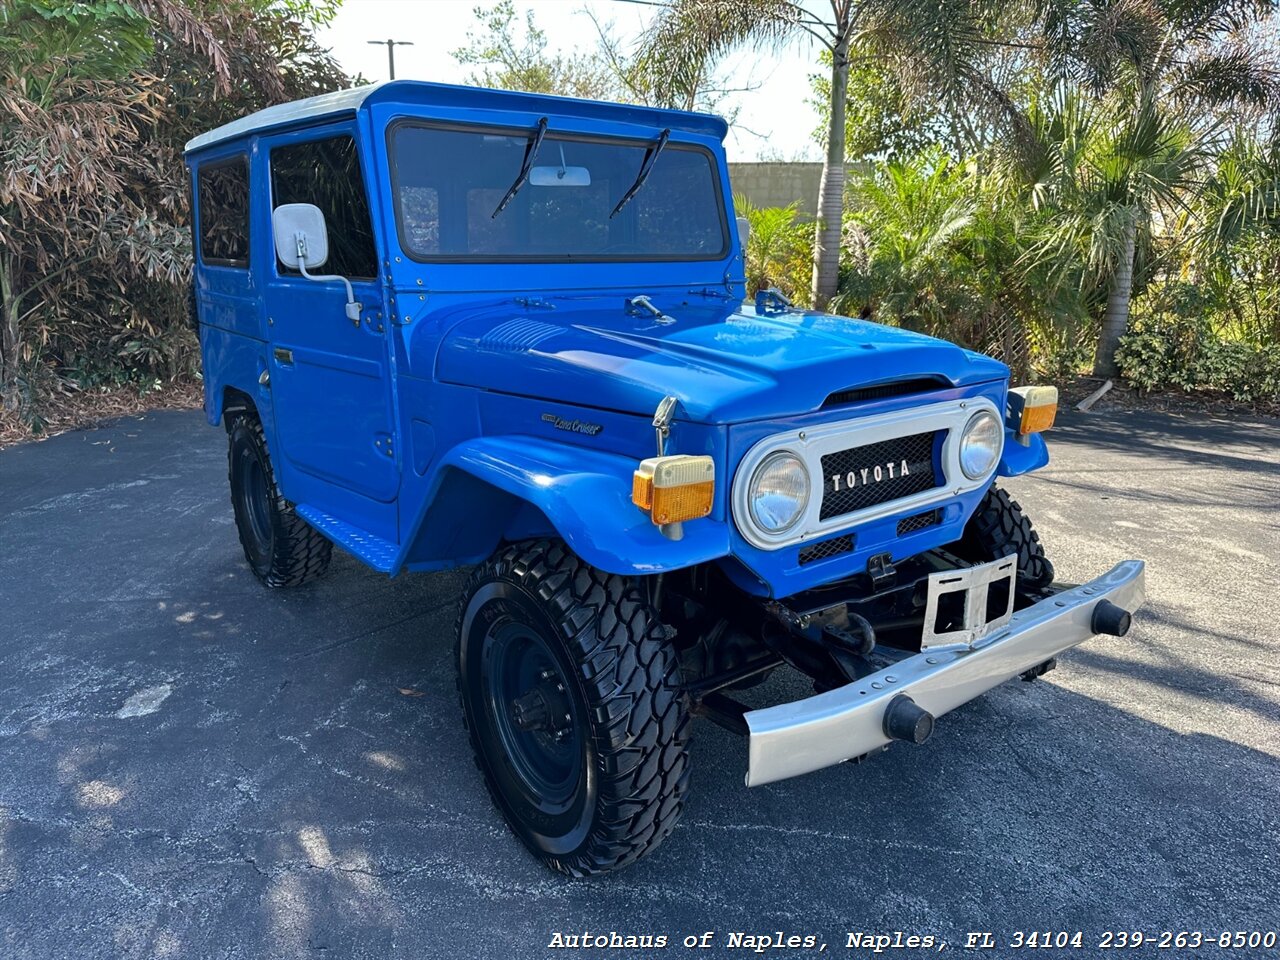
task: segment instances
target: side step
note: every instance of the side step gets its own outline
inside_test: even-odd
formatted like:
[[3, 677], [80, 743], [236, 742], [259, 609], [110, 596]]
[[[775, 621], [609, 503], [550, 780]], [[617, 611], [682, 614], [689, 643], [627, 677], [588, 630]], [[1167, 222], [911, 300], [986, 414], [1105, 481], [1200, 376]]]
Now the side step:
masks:
[[305, 504], [296, 504], [296, 512], [313, 527], [333, 542], [378, 571], [393, 575], [398, 572], [399, 544], [388, 541]]

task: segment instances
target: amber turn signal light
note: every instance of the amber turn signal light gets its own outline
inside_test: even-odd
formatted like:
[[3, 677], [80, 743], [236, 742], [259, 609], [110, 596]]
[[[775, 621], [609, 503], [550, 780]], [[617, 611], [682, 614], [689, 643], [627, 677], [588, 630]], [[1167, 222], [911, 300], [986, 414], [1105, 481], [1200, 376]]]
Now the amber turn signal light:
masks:
[[1051, 428], [1055, 420], [1059, 397], [1057, 386], [1027, 386], [1011, 389], [1008, 396], [1009, 422], [1017, 434], [1024, 435], [1041, 432]]
[[710, 456], [673, 455], [647, 459], [641, 462], [633, 477], [632, 501], [647, 513], [655, 524], [666, 525], [704, 517], [710, 513], [714, 494], [714, 462]]

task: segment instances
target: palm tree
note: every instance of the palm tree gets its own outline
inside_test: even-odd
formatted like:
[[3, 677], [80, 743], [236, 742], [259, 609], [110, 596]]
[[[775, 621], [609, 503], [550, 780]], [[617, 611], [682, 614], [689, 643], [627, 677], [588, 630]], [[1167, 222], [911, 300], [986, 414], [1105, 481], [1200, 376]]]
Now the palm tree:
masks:
[[1073, 90], [1060, 89], [1038, 97], [1024, 116], [1025, 132], [1015, 149], [1008, 142], [998, 145], [991, 178], [998, 196], [1007, 204], [1030, 212], [1018, 266], [1049, 284], [1044, 295], [1077, 297], [1100, 329], [1094, 357], [1113, 356], [1126, 327], [1130, 300], [1155, 271], [1160, 236], [1187, 217], [1187, 197], [1197, 189], [1210, 155], [1179, 113], [1147, 100], [1134, 107], [1122, 99], [1097, 101]]
[[845, 183], [846, 101], [850, 69], [860, 60], [876, 60], [892, 67], [910, 91], [927, 86], [946, 100], [965, 83], [985, 89], [991, 86], [980, 66], [982, 41], [994, 16], [986, 4], [992, 0], [857, 0], [828, 0], [829, 12], [820, 14], [794, 0], [671, 0], [652, 23], [646, 45], [659, 99], [680, 106], [679, 91], [697, 89], [698, 80], [717, 59], [740, 46], [778, 49], [794, 40], [809, 37], [830, 53], [830, 77], [824, 164], [819, 193], [812, 279], [813, 304], [823, 310], [837, 291]]
[[1042, 10], [1036, 54], [1053, 83], [1074, 86], [1093, 100], [1108, 126], [1098, 141], [1108, 148], [1093, 156], [1087, 185], [1091, 191], [1083, 209], [1092, 211], [1088, 231], [1089, 263], [1103, 268], [1106, 293], [1095, 360], [1095, 375], [1116, 375], [1116, 350], [1128, 326], [1136, 260], [1144, 233], [1196, 191], [1207, 159], [1223, 145], [1229, 121], [1263, 117], [1280, 103], [1280, 81], [1274, 49], [1264, 42], [1250, 42], [1242, 32], [1269, 15], [1275, 0], [1253, 3], [1236, 0], [1113, 0], [1089, 5], [1069, 0], [1053, 0]]
[[1229, 148], [1216, 158], [1214, 170], [1200, 192], [1197, 212], [1200, 228], [1196, 246], [1197, 261], [1212, 298], [1233, 321], [1238, 335], [1248, 342], [1280, 343], [1280, 291], [1275, 280], [1280, 277], [1280, 128], [1265, 132], [1239, 130]]

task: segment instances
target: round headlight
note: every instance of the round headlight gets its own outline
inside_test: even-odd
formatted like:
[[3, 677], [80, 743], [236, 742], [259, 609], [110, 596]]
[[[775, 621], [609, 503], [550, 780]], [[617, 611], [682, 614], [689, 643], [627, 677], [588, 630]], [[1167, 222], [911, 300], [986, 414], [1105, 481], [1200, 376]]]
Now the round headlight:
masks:
[[781, 533], [795, 524], [803, 514], [810, 496], [810, 482], [808, 472], [802, 461], [794, 454], [783, 451], [772, 454], [763, 461], [752, 476], [748, 492], [748, 503], [752, 518], [760, 529], [771, 534]]
[[959, 455], [960, 465], [965, 476], [971, 480], [979, 480], [990, 474], [1000, 454], [1004, 431], [1000, 421], [992, 412], [985, 410], [977, 413], [967, 423], [962, 434]]

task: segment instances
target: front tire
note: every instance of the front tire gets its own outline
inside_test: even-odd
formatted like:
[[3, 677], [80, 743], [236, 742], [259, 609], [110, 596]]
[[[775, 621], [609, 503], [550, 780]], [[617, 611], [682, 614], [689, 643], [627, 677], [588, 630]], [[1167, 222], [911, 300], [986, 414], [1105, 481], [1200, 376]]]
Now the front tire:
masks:
[[494, 802], [517, 837], [546, 865], [572, 876], [586, 876], [621, 867], [651, 852], [676, 827], [689, 781], [688, 742], [690, 715], [680, 684], [678, 658], [640, 583], [599, 571], [579, 559], [560, 541], [534, 541], [509, 545], [472, 573], [460, 606], [457, 656], [458, 684], [464, 718], [479, 767]]
[[992, 485], [966, 525], [962, 539], [948, 549], [963, 559], [975, 562], [993, 561], [1011, 555], [1017, 555], [1018, 576], [1032, 588], [1047, 588], [1054, 580], [1054, 569], [1046, 555], [1038, 534], [1018, 502], [1012, 499], [1005, 490]]
[[228, 465], [231, 496], [239, 538], [247, 561], [257, 578], [268, 587], [294, 587], [319, 579], [326, 570], [331, 558], [332, 544], [296, 514], [293, 505], [282, 496], [276, 483], [261, 422], [254, 414], [238, 415], [228, 429]]

